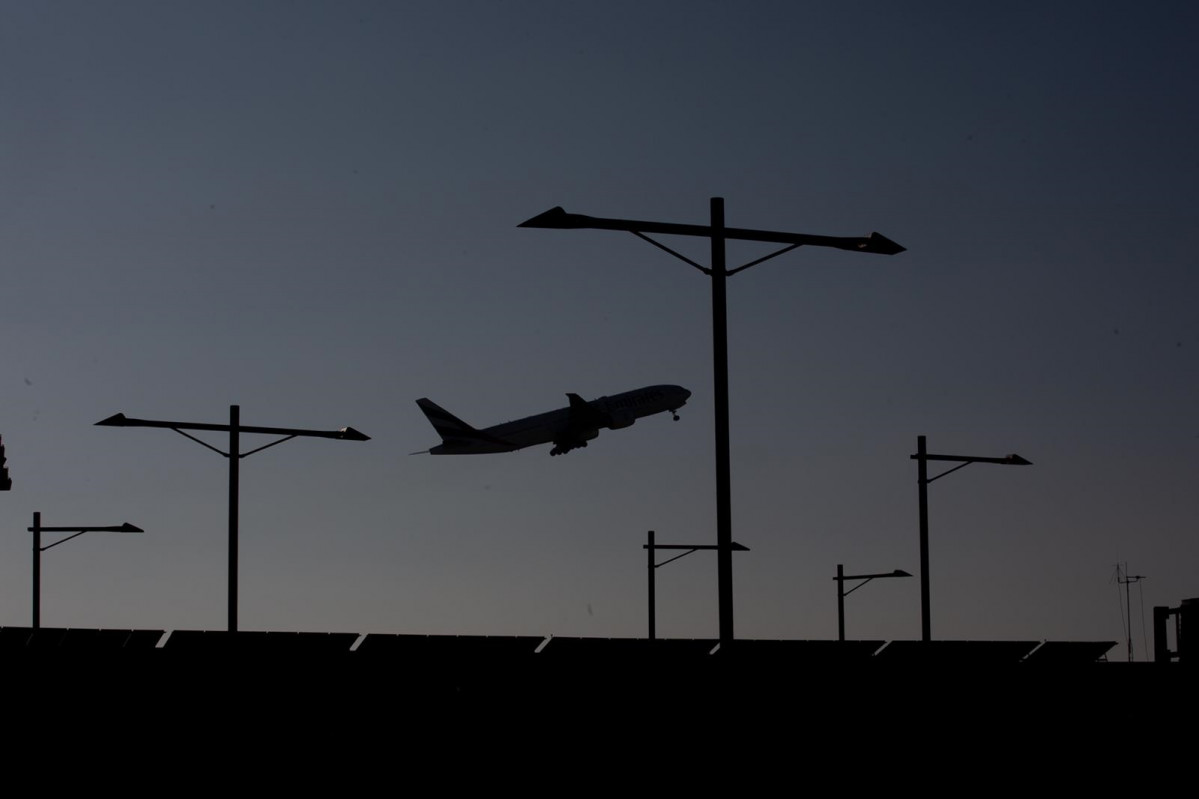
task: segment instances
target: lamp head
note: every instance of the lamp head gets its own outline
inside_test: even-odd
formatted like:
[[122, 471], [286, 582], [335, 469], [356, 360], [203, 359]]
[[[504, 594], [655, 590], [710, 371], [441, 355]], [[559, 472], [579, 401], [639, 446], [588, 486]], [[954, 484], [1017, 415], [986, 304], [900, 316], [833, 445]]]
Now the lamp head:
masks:
[[522, 223], [518, 227], [561, 229], [579, 228], [584, 226], [587, 218], [581, 215], [567, 213], [562, 207], [557, 206]]
[[858, 246], [859, 251], [876, 254], [894, 255], [906, 251], [906, 248], [876, 232], [872, 232], [863, 243]]
[[339, 428], [339, 438], [343, 440], [364, 441], [370, 440], [370, 437], [351, 427]]
[[1014, 453], [1006, 456], [1005, 459], [1005, 463], [1009, 465], [1032, 465], [1032, 462]]
[[122, 413], [117, 413], [100, 421], [95, 423], [96, 426], [128, 426], [128, 421], [126, 416]]
[[145, 531], [141, 528], [125, 521], [115, 532], [126, 533], [144, 533]]

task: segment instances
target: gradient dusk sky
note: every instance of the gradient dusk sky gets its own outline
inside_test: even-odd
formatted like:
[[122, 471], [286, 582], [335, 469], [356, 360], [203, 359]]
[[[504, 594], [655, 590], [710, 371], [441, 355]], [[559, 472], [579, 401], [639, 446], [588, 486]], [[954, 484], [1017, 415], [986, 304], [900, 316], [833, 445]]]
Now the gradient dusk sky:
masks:
[[[94, 427], [110, 414], [224, 424], [235, 402], [245, 425], [361, 429], [369, 443], [297, 439], [241, 461], [241, 629], [471, 634], [645, 635], [645, 530], [667, 543], [715, 541], [710, 284], [701, 274], [625, 232], [522, 230], [517, 224], [553, 206], [597, 216], [707, 224], [709, 197], [725, 197], [727, 225], [850, 237], [877, 230], [909, 249], [894, 258], [806, 247], [731, 278], [728, 298], [734, 538], [753, 551], [735, 556], [736, 635], [747, 638], [835, 638], [834, 571], [919, 571], [915, 442], [923, 433], [932, 452], [1030, 458], [1033, 468], [970, 467], [930, 486], [934, 638], [1122, 639], [1115, 563], [1147, 577], [1133, 592], [1136, 637], [1142, 610], [1199, 595], [1199, 276], [1193, 242], [1199, 217], [1199, 6], [1181, 2], [398, 2], [0, 2], [0, 356], [0, 425], [14, 488], [0, 499], [0, 626], [29, 624], [31, 512], [50, 525], [137, 523], [145, 536], [91, 533], [43, 555], [44, 626], [222, 629], [225, 624], [227, 462], [171, 431]], [[556, 459], [544, 448], [477, 457], [409, 456], [439, 442], [413, 400], [424, 395], [479, 427], [566, 405], [566, 391], [592, 398], [657, 383], [679, 383], [694, 392], [677, 423], [659, 414]], [[716, 637], [715, 558], [700, 552], [658, 571], [659, 636]], [[919, 638], [919, 580], [878, 581], [847, 599], [848, 637]], [[730, 268], [768, 253], [769, 245], [730, 244]], [[661, 239], [706, 264], [706, 240]]]

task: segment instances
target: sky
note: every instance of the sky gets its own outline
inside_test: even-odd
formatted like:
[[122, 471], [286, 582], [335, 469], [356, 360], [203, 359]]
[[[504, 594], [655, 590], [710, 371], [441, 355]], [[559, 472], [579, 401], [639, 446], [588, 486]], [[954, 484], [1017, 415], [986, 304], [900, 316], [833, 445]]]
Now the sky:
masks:
[[[368, 443], [299, 438], [241, 460], [241, 629], [617, 637], [646, 635], [646, 530], [662, 544], [715, 542], [711, 281], [627, 232], [518, 229], [518, 223], [554, 206], [593, 216], [707, 224], [710, 197], [723, 197], [728, 226], [841, 236], [880, 232], [908, 249], [893, 258], [808, 246], [733, 276], [728, 286], [733, 537], [751, 549], [734, 560], [737, 637], [823, 639], [836, 637], [835, 572], [919, 571], [916, 436], [934, 453], [1027, 457], [1032, 468], [973, 465], [930, 485], [932, 636], [945, 639], [1123, 640], [1117, 562], [1146, 579], [1131, 588], [1138, 659], [1151, 607], [1199, 596], [1199, 320], [1192, 240], [1199, 216], [1198, 10], [1191, 3], [711, 2], [0, 2], [0, 430], [14, 487], [0, 503], [0, 626], [29, 624], [31, 513], [48, 525], [136, 523], [145, 535], [90, 533], [43, 554], [43, 626], [222, 630], [226, 622], [227, 460], [168, 430], [95, 427], [108, 415], [225, 424], [235, 403], [244, 425], [363, 430]], [[554, 459], [545, 447], [475, 458], [409, 455], [439, 442], [413, 400], [426, 396], [479, 427], [565, 406], [567, 391], [591, 398], [663, 382], [693, 391], [678, 423], [663, 413]], [[715, 558], [703, 551], [657, 570], [659, 636], [716, 637]], [[846, 599], [848, 638], [919, 638], [919, 579], [875, 581]], [[771, 246], [730, 242], [729, 268], [771, 252]], [[660, 239], [706, 265], [706, 239]]]

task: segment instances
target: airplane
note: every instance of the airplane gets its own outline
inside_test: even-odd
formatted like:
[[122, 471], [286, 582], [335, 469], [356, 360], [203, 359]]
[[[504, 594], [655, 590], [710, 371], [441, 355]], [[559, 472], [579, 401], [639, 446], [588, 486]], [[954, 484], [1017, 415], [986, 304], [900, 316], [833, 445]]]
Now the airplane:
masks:
[[585, 400], [575, 393], [566, 393], [570, 403], [568, 407], [477, 430], [426, 398], [417, 399], [417, 403], [442, 439], [442, 444], [413, 454], [482, 454], [515, 451], [527, 447], [552, 442], [551, 456], [563, 454], [573, 449], [587, 446], [588, 441], [597, 437], [600, 428], [619, 429], [630, 426], [639, 418], [669, 410], [678, 421], [678, 409], [685, 404], [692, 392], [678, 385], [655, 385], [590, 401]]

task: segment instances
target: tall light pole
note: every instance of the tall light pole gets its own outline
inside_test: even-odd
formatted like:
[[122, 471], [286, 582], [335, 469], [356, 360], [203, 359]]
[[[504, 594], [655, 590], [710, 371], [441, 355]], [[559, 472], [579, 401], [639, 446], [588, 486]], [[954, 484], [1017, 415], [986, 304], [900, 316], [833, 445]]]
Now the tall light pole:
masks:
[[[40, 628], [41, 566], [41, 553], [51, 548], [89, 532], [144, 533], [142, 529], [127, 522], [120, 525], [58, 526], [46, 527], [41, 524], [41, 512], [33, 512], [32, 526], [27, 529], [33, 534], [32, 560], [32, 627], [36, 629]], [[45, 546], [41, 545], [42, 533], [73, 533], [68, 536]]]
[[[229, 425], [129, 418], [119, 413], [98, 422], [97, 426], [167, 428], [229, 459], [228, 516], [228, 630], [235, 633], [238, 628], [238, 559], [239, 463], [240, 459], [297, 437], [312, 437], [365, 442], [369, 437], [351, 427], [326, 431], [240, 425], [239, 405], [231, 405]], [[223, 451], [188, 433], [184, 430], [228, 432], [229, 436], [229, 450]], [[243, 453], [240, 449], [240, 433], [279, 435], [283, 438]]]
[[[987, 463], [1005, 465], [1032, 465], [1031, 462], [1016, 454], [1011, 454], [1001, 457], [989, 457], [928, 454], [926, 447], [926, 436], [920, 435], [917, 440], [917, 453], [909, 456], [918, 463], [920, 542], [921, 597], [922, 641], [931, 641], [931, 629], [929, 589], [928, 501], [927, 496], [927, 485], [932, 482], [973, 463]], [[931, 478], [927, 476], [927, 461], [955, 462], [959, 464]]]
[[[874, 579], [883, 578], [912, 577], [909, 572], [898, 569], [888, 573], [881, 573], [858, 575], [845, 575], [843, 571], [843, 564], [837, 564], [837, 574], [833, 579], [837, 582], [838, 604], [838, 641], [845, 641], [844, 606], [844, 598]], [[847, 591], [843, 590], [845, 580], [862, 580], [862, 582]]]
[[[876, 232], [864, 237], [834, 237], [725, 227], [723, 198], [715, 197], [710, 199], [710, 222], [708, 226], [593, 217], [568, 213], [559, 206], [521, 223], [520, 227], [559, 229], [603, 229], [629, 232], [690, 265], [712, 278], [715, 430], [719, 639], [722, 644], [729, 644], [734, 638], [732, 571], [731, 483], [729, 445], [728, 372], [726, 295], [726, 278], [803, 245], [829, 247], [860, 252], [891, 255], [901, 253], [906, 249]], [[650, 237], [649, 233], [710, 238], [711, 245], [711, 266], [706, 268]], [[730, 270], [726, 268], [725, 243], [729, 239], [785, 244], [782, 249]]]

